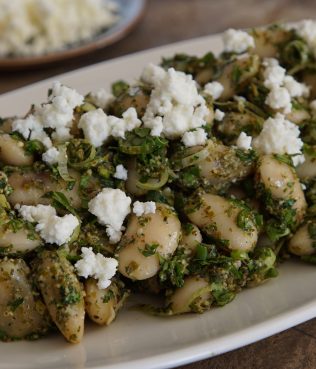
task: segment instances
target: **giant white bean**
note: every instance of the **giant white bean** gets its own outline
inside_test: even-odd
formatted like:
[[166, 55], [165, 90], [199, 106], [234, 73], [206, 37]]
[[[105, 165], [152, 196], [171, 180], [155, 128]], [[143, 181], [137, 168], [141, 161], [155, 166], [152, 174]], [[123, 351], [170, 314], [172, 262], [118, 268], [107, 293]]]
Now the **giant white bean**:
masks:
[[307, 223], [300, 227], [289, 241], [288, 246], [290, 252], [296, 255], [301, 256], [311, 255], [316, 253], [315, 242], [312, 238], [309, 231], [309, 226], [313, 225], [311, 223]]
[[7, 165], [20, 166], [28, 166], [32, 164], [34, 160], [33, 155], [27, 154], [24, 149], [24, 142], [14, 139], [8, 134], [0, 134], [0, 160], [3, 164]]
[[195, 224], [203, 231], [210, 236], [214, 238], [225, 242], [230, 250], [239, 250], [248, 251], [254, 248], [257, 242], [258, 236], [258, 231], [252, 218], [247, 218], [248, 230], [241, 228], [238, 224], [238, 220], [240, 215], [243, 210], [234, 203], [220, 196], [219, 196], [202, 192], [197, 195], [190, 198], [186, 209], [186, 213], [191, 222]]
[[305, 153], [305, 161], [296, 168], [296, 171], [300, 179], [304, 181], [307, 180], [314, 179], [312, 178], [316, 177], [316, 158], [309, 155]]
[[66, 181], [57, 181], [52, 178], [48, 172], [43, 172], [39, 173], [33, 172], [17, 172], [19, 171], [11, 173], [8, 177], [8, 181], [13, 190], [12, 194], [8, 198], [8, 200], [13, 207], [17, 204], [32, 205], [43, 204], [45, 205], [50, 203], [50, 199], [43, 197], [47, 192], [54, 191], [59, 191], [63, 193], [74, 207], [77, 208], [81, 206], [81, 200], [79, 192], [79, 173], [72, 171], [69, 172], [72, 177], [76, 180], [76, 182], [72, 189], [68, 190]]
[[194, 306], [194, 302], [197, 301], [200, 306], [205, 305], [206, 309], [210, 303], [212, 297], [211, 290], [211, 286], [207, 279], [197, 276], [191, 276], [186, 278], [182, 287], [175, 290], [168, 300], [168, 302], [171, 306], [172, 312], [175, 314], [179, 314], [191, 312], [195, 311]]
[[24, 228], [15, 231], [5, 226], [0, 228], [0, 249], [3, 248], [5, 253], [9, 254], [13, 254], [26, 253], [34, 249], [42, 244], [41, 239], [35, 235], [35, 237], [29, 237], [30, 231]]
[[34, 334], [44, 334], [48, 329], [49, 325], [49, 321], [44, 304], [38, 299], [37, 294], [33, 289], [30, 276], [30, 271], [25, 262], [21, 259], [2, 259], [0, 262], [0, 326], [1, 332], [6, 335], [1, 339], [9, 339], [26, 338]]
[[156, 203], [156, 213], [137, 217], [135, 214], [131, 215], [126, 231], [121, 241], [121, 247], [119, 253], [119, 271], [125, 276], [134, 280], [140, 280], [147, 279], [158, 273], [160, 267], [158, 253], [164, 257], [171, 256], [175, 251], [178, 245], [181, 233], [181, 226], [178, 217], [170, 207], [164, 204]]
[[237, 92], [239, 87], [247, 82], [248, 80], [256, 75], [259, 70], [260, 65], [260, 61], [258, 55], [253, 55], [245, 57], [236, 60], [231, 63], [226, 65], [223, 70], [221, 76], [216, 80], [224, 86], [224, 90], [220, 98], [226, 100], [233, 97]]
[[282, 201], [290, 199], [296, 200], [292, 208], [296, 210], [296, 221], [298, 222], [302, 221], [307, 206], [304, 194], [299, 180], [294, 169], [285, 163], [281, 162], [271, 155], [266, 155], [261, 158], [258, 168], [257, 177], [259, 181], [263, 185], [266, 190], [270, 191], [272, 198], [277, 201]]
[[85, 283], [85, 305], [86, 311], [91, 320], [95, 322], [100, 325], [109, 325], [115, 318], [118, 311], [123, 305], [124, 295], [115, 281], [113, 281], [109, 287], [105, 289], [98, 289], [97, 283], [95, 279], [88, 279]]
[[82, 287], [78, 280], [71, 263], [63, 256], [54, 251], [45, 251], [40, 254], [36, 264], [35, 273], [35, 278], [51, 317], [61, 332], [68, 341], [74, 343], [80, 342], [82, 338], [84, 330], [84, 319], [85, 315], [84, 296], [84, 292]]

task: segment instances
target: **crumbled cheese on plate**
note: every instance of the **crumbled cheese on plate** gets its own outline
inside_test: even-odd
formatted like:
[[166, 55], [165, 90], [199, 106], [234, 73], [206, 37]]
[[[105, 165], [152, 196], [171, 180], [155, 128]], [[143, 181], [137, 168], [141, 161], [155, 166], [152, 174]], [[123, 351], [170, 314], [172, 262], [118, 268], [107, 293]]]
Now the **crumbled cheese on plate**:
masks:
[[126, 217], [130, 212], [131, 198], [127, 196], [122, 190], [118, 189], [107, 188], [103, 188], [101, 192], [97, 195], [89, 202], [88, 207], [89, 212], [96, 216], [99, 223], [106, 226], [106, 230], [111, 243], [116, 243], [120, 240], [122, 233], [122, 229], [123, 223]]
[[204, 98], [198, 93], [197, 85], [192, 76], [175, 70], [174, 68], [170, 68], [166, 71], [161, 67], [150, 64], [143, 70], [142, 79], [154, 86], [143, 118], [144, 126], [150, 128], [152, 136], [160, 136], [161, 134], [170, 139], [180, 138], [185, 132], [205, 125], [209, 114], [209, 110], [206, 105]]
[[75, 216], [71, 214], [67, 214], [62, 217], [57, 216], [55, 208], [49, 205], [42, 205], [40, 204], [36, 206], [21, 205], [16, 205], [16, 208], [20, 214], [23, 219], [27, 221], [37, 223], [35, 229], [40, 235], [43, 240], [47, 243], [61, 245], [66, 243], [70, 240], [72, 235], [74, 231], [79, 225], [79, 220]]
[[266, 154], [283, 154], [296, 155], [292, 157], [293, 163], [296, 166], [305, 160], [303, 153], [302, 155], [303, 141], [299, 137], [300, 133], [299, 128], [293, 123], [285, 119], [284, 115], [277, 113], [274, 118], [269, 118], [265, 121], [261, 133], [253, 141], [253, 147], [261, 153]]
[[238, 148], [242, 149], [247, 150], [251, 149], [252, 137], [247, 135], [245, 132], [241, 132], [238, 138], [237, 139], [236, 144]]
[[139, 127], [141, 123], [137, 116], [137, 112], [135, 108], [131, 107], [123, 113], [122, 118], [118, 118], [110, 115], [106, 115], [104, 111], [100, 108], [95, 110], [90, 111], [82, 115], [79, 122], [78, 127], [82, 129], [84, 133], [85, 138], [95, 147], [99, 147], [105, 143], [111, 136], [119, 138], [125, 138], [125, 133], [131, 131], [135, 128]]
[[[35, 139], [41, 141], [46, 148], [50, 148], [52, 144], [51, 138], [59, 142], [63, 142], [71, 138], [70, 129], [72, 126], [74, 114], [74, 109], [82, 104], [84, 100], [83, 96], [73, 89], [62, 85], [59, 81], [53, 83], [52, 90], [49, 102], [40, 106], [35, 106], [33, 113], [29, 115], [24, 119], [17, 119], [12, 122], [12, 131], [17, 131], [26, 139], [34, 140]], [[43, 128], [49, 128], [53, 130], [53, 132], [50, 138]]]
[[111, 285], [111, 279], [115, 274], [117, 270], [118, 264], [117, 260], [113, 258], [106, 257], [99, 253], [95, 254], [91, 247], [82, 247], [81, 250], [82, 254], [80, 260], [76, 262], [75, 267], [78, 275], [85, 278], [91, 277], [99, 281], [97, 284], [99, 289], [105, 289]]
[[187, 147], [190, 147], [199, 145], [203, 145], [206, 143], [207, 139], [207, 135], [206, 131], [202, 128], [197, 128], [197, 129], [193, 131], [185, 132], [182, 138], [182, 140], [183, 144]]
[[128, 177], [128, 172], [126, 168], [121, 164], [119, 165], [117, 165], [116, 168], [114, 175], [114, 179], [115, 178], [126, 181]]
[[156, 211], [156, 206], [155, 202], [151, 201], [145, 202], [136, 201], [133, 205], [133, 213], [137, 215], [139, 217], [145, 214], [154, 214]]
[[214, 113], [214, 119], [217, 121], [222, 121], [224, 119], [225, 115], [226, 114], [222, 111], [218, 109], [216, 109]]
[[212, 96], [214, 100], [215, 100], [219, 99], [222, 94], [224, 90], [224, 88], [222, 84], [216, 81], [212, 82], [208, 82], [210, 83], [205, 84], [203, 92], [208, 95]]
[[223, 35], [224, 51], [229, 52], [242, 53], [246, 51], [250, 48], [254, 48], [255, 46], [254, 38], [246, 32], [241, 30], [229, 29], [223, 33]]

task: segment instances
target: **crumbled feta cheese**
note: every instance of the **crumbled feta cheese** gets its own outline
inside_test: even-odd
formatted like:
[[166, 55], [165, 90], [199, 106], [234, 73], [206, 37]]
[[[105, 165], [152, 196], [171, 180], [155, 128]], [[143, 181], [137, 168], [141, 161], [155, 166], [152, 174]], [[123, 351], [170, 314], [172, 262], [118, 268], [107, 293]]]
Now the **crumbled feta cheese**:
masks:
[[78, 275], [85, 278], [91, 277], [99, 281], [98, 282], [97, 285], [99, 289], [104, 289], [110, 286], [111, 282], [111, 278], [114, 277], [118, 267], [118, 262], [116, 259], [103, 256], [101, 253], [94, 254], [92, 247], [82, 247], [81, 250], [82, 254], [80, 260], [76, 262], [75, 267]]
[[43, 143], [46, 148], [51, 148], [52, 144], [51, 140], [44, 130], [42, 125], [38, 118], [31, 114], [24, 119], [17, 119], [12, 122], [12, 130], [20, 133], [25, 139], [34, 140], [38, 140]]
[[151, 63], [144, 67], [141, 77], [141, 79], [145, 82], [149, 84], [155, 85], [165, 77], [165, 70], [162, 68], [158, 66]]
[[277, 59], [271, 58], [266, 58], [263, 62], [265, 69], [263, 73], [264, 81], [264, 86], [268, 88], [270, 91], [266, 99], [265, 103], [272, 108], [277, 110], [281, 109], [285, 114], [290, 113], [292, 108], [291, 97], [308, 97], [309, 93], [309, 88], [304, 83], [300, 83], [291, 76], [286, 74], [286, 70], [280, 66]]
[[55, 164], [58, 162], [59, 154], [60, 154], [57, 148], [53, 147], [52, 147], [47, 150], [47, 151], [42, 154], [42, 160], [48, 164], [51, 165]]
[[305, 184], [303, 183], [301, 183], [301, 187], [304, 192], [307, 188]]
[[297, 34], [304, 40], [311, 49], [314, 54], [315, 57], [316, 55], [316, 21], [314, 20], [303, 20], [298, 22], [286, 24], [284, 25], [286, 29], [292, 29], [296, 30]]
[[106, 90], [104, 88], [100, 88], [99, 90], [95, 92], [91, 92], [89, 95], [91, 102], [98, 107], [102, 109], [106, 109], [109, 105], [114, 99], [114, 96]]
[[126, 181], [128, 177], [128, 172], [126, 168], [121, 164], [116, 166], [116, 170], [114, 174], [114, 177], [118, 179]]
[[131, 198], [127, 196], [124, 192], [119, 189], [103, 188], [101, 192], [97, 195], [89, 202], [88, 207], [89, 212], [96, 216], [99, 223], [106, 226], [109, 237], [111, 242], [115, 243], [119, 241], [118, 233], [114, 232], [121, 232], [123, 223], [125, 218], [130, 212]]
[[54, 207], [40, 204], [36, 206], [32, 206], [20, 205], [18, 203], [15, 207], [16, 210], [18, 210], [22, 218], [27, 221], [32, 222], [42, 222], [43, 220], [47, 223], [48, 219], [56, 215], [56, 211]]
[[125, 133], [132, 130], [137, 127], [141, 126], [141, 121], [137, 117], [137, 113], [136, 109], [131, 107], [123, 113], [122, 118], [118, 118], [114, 116], [110, 116], [106, 115], [102, 109], [98, 109], [90, 111], [82, 115], [79, 122], [78, 127], [82, 129], [85, 137], [93, 146], [98, 147], [102, 145], [107, 141], [110, 136], [117, 137], [125, 138]]
[[274, 118], [269, 118], [265, 121], [261, 133], [253, 141], [253, 147], [263, 154], [285, 154], [294, 155], [292, 159], [295, 166], [305, 161], [305, 159], [302, 153], [303, 142], [299, 137], [300, 133], [299, 128], [291, 122], [285, 119], [284, 115], [277, 113]]
[[304, 96], [302, 97], [307, 97], [309, 96], [310, 88], [306, 85], [304, 83], [300, 83], [293, 78], [293, 77], [289, 75], [284, 77], [284, 86], [288, 91], [291, 97], [299, 97]]
[[270, 91], [266, 98], [265, 103], [272, 108], [277, 110], [281, 109], [285, 114], [290, 113], [292, 108], [291, 97], [288, 91], [285, 87], [273, 87]]
[[208, 83], [204, 86], [204, 93], [209, 95], [213, 97], [214, 100], [216, 100], [220, 97], [224, 90], [224, 88], [222, 84], [216, 81]]
[[45, 240], [45, 242], [60, 245], [64, 244], [70, 240], [73, 233], [75, 229], [79, 226], [78, 218], [71, 214], [67, 214], [62, 217], [57, 216], [55, 208], [49, 205], [43, 205], [31, 206], [23, 205], [21, 206], [17, 205], [16, 208], [19, 212], [22, 218], [27, 221], [37, 223], [35, 230], [40, 233], [41, 238]]
[[229, 52], [242, 53], [246, 51], [250, 48], [254, 48], [255, 46], [255, 42], [253, 37], [246, 32], [241, 30], [229, 29], [223, 33], [223, 35], [224, 51]]
[[101, 108], [94, 110], [90, 111], [82, 115], [79, 121], [78, 127], [82, 129], [84, 133], [85, 138], [95, 147], [99, 147], [103, 145], [108, 139], [111, 133], [110, 126], [108, 122], [108, 117]]
[[[62, 137], [65, 141], [71, 138], [70, 129], [72, 124], [74, 109], [82, 104], [85, 98], [75, 90], [61, 84], [61, 83], [57, 81], [53, 83], [52, 92], [49, 103], [43, 105], [35, 108], [35, 115], [38, 116], [44, 128], [51, 128], [56, 131], [51, 136], [56, 139]], [[58, 131], [62, 129], [62, 134]]]
[[154, 214], [156, 211], [156, 203], [152, 201], [145, 202], [136, 201], [133, 205], [133, 213], [137, 216], [139, 217], [145, 214], [145, 215], [150, 214]]
[[187, 147], [190, 147], [199, 145], [203, 145], [206, 143], [207, 139], [207, 134], [205, 130], [201, 128], [197, 128], [197, 129], [193, 131], [185, 132], [182, 138], [182, 140], [183, 144]]
[[64, 86], [59, 82], [54, 82], [49, 102], [40, 106], [35, 106], [33, 114], [31, 114], [24, 119], [18, 119], [13, 122], [12, 127], [13, 131], [17, 131], [21, 133], [25, 139], [36, 139], [42, 142], [46, 148], [50, 148], [52, 144], [51, 140], [44, 130], [44, 128], [49, 128], [53, 129], [52, 138], [58, 141], [65, 141], [71, 138], [70, 129], [72, 125], [74, 111], [75, 107], [81, 105], [83, 101], [83, 96], [71, 88]]
[[122, 114], [122, 118], [118, 118], [113, 116], [109, 116], [109, 121], [111, 128], [111, 135], [114, 137], [119, 137], [124, 139], [125, 137], [125, 133], [133, 130], [141, 125], [141, 121], [138, 119], [136, 110], [134, 107], [130, 107]]
[[251, 149], [252, 137], [247, 135], [245, 132], [241, 132], [238, 138], [237, 139], [236, 144], [238, 148], [242, 149], [247, 150]]
[[263, 74], [264, 78], [264, 86], [270, 89], [276, 86], [281, 86], [284, 80], [286, 74], [286, 70], [277, 63], [279, 62], [275, 59], [271, 58], [272, 59], [265, 59], [263, 63], [266, 67]]
[[222, 111], [218, 109], [216, 109], [214, 113], [214, 119], [218, 121], [222, 121], [225, 115], [226, 114]]
[[4, 56], [21, 55], [26, 56], [43, 54], [63, 49], [72, 44], [88, 40], [100, 31], [114, 24], [118, 19], [117, 10], [112, 6], [117, 4], [108, 0], [78, 0], [74, 1], [64, 0], [0, 0], [0, 55]]
[[144, 79], [150, 80], [154, 87], [151, 93], [150, 100], [143, 118], [145, 127], [151, 128], [151, 135], [158, 136], [163, 133], [168, 139], [173, 139], [181, 137], [187, 131], [205, 125], [209, 114], [204, 98], [198, 93], [197, 86], [191, 75], [176, 71], [172, 67], [165, 72], [161, 67], [155, 66], [149, 66], [146, 70]]

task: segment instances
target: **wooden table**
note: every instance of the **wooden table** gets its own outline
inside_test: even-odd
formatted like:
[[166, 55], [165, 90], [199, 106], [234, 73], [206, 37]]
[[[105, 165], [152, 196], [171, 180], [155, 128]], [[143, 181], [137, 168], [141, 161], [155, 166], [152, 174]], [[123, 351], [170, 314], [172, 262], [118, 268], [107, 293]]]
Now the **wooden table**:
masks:
[[[90, 64], [140, 50], [181, 40], [223, 31], [229, 27], [250, 27], [282, 20], [294, 20], [316, 16], [316, 0], [310, 0], [153, 0], [149, 0], [146, 14], [142, 23], [128, 37], [111, 47], [80, 59], [32, 71], [11, 73], [0, 73], [0, 93], [61, 73]], [[235, 351], [207, 360], [181, 367], [181, 369], [294, 369], [316, 369], [316, 319], [269, 338]]]

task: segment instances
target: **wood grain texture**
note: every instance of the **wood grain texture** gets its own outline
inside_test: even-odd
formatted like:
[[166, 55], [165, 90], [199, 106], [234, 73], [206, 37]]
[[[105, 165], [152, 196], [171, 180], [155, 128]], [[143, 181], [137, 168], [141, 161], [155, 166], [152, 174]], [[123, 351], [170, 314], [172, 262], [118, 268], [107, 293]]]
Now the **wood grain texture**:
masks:
[[[128, 37], [107, 49], [101, 50], [83, 58], [53, 65], [49, 67], [26, 72], [12, 73], [0, 73], [0, 93], [46, 78], [94, 63], [140, 50], [181, 40], [223, 31], [230, 27], [240, 28], [266, 24], [278, 21], [296, 20], [309, 17], [316, 17], [316, 0], [310, 0], [153, 0], [149, 0], [146, 14], [142, 23]], [[183, 369], [316, 369], [316, 319], [306, 323], [269, 338], [235, 351], [207, 360], [181, 367]]]

